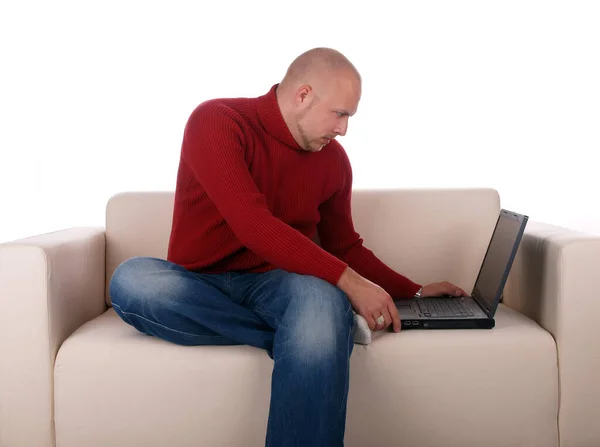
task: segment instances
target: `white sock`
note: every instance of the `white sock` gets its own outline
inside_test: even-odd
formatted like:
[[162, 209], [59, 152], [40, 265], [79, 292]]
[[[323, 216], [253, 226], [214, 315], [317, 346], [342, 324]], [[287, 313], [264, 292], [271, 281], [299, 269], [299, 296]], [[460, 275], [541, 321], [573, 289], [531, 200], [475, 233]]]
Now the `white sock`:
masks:
[[372, 333], [365, 319], [360, 315], [354, 312], [354, 323], [353, 327], [352, 332], [353, 339], [355, 343], [367, 345], [371, 343], [372, 337]]

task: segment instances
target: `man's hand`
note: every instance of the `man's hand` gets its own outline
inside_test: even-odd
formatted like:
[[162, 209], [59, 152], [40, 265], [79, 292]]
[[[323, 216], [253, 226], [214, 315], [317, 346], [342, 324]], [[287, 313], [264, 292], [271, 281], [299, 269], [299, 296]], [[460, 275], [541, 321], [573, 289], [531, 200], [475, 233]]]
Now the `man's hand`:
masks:
[[457, 286], [449, 282], [446, 281], [442, 282], [434, 283], [423, 286], [421, 297], [440, 297], [449, 295], [450, 296], [470, 296], [464, 290]]
[[[384, 330], [392, 324], [395, 332], [400, 332], [400, 320], [397, 308], [389, 294], [383, 288], [364, 278], [348, 267], [339, 279], [338, 287], [346, 293], [354, 310], [366, 320], [368, 325], [371, 330]], [[384, 320], [380, 325], [376, 320], [382, 315]]]

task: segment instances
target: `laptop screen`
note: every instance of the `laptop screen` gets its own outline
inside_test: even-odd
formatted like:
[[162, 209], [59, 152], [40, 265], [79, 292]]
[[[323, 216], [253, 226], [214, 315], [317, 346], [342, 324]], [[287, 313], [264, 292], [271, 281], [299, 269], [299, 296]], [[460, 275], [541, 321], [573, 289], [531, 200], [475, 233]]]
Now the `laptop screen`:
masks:
[[473, 294], [481, 306], [485, 308], [488, 313], [495, 312], [519, 244], [528, 218], [522, 215], [502, 209], [500, 214], [477, 279], [474, 288]]

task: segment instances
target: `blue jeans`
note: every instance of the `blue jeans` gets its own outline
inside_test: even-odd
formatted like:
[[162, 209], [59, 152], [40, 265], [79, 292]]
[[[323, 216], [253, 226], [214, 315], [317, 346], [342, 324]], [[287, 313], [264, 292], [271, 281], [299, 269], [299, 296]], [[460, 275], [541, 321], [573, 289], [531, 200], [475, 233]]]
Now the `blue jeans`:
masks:
[[110, 283], [110, 293], [114, 309], [123, 320], [143, 333], [182, 345], [248, 345], [264, 349], [274, 361], [266, 447], [328, 447], [343, 446], [349, 379], [349, 361], [353, 346], [352, 336], [353, 312], [346, 294], [336, 287], [318, 278], [276, 270], [265, 273], [241, 273], [205, 274], [195, 273], [168, 261], [150, 257], [135, 257], [124, 262], [116, 269]]

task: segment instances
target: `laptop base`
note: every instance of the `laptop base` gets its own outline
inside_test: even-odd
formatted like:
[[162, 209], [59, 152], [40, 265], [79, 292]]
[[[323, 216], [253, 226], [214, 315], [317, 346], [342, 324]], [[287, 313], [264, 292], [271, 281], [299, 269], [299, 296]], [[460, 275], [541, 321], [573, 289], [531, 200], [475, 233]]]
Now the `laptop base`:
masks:
[[495, 320], [489, 318], [481, 319], [477, 318], [477, 319], [472, 318], [472, 319], [412, 319], [401, 320], [401, 330], [418, 329], [491, 329], [495, 327]]

